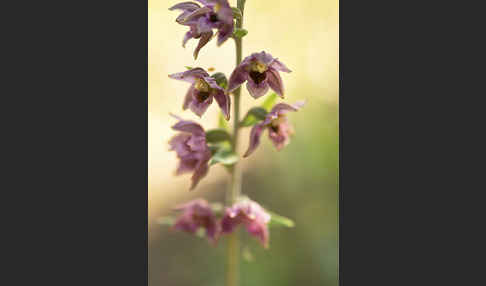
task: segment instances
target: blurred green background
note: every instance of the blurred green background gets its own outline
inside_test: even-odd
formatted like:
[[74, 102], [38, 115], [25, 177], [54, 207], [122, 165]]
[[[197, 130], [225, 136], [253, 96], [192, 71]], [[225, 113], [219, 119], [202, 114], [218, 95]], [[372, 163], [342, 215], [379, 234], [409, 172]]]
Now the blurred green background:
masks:
[[[307, 104], [300, 112], [288, 114], [296, 132], [290, 144], [280, 152], [276, 151], [264, 134], [261, 147], [251, 156], [241, 161], [244, 172], [242, 192], [269, 209], [294, 220], [297, 227], [271, 229], [269, 250], [265, 250], [253, 239], [242, 233], [245, 256], [252, 259], [241, 261], [241, 286], [260, 285], [338, 285], [338, 185], [339, 151], [338, 94], [339, 90], [338, 67], [338, 1], [301, 0], [297, 1], [259, 0], [247, 0], [244, 26], [249, 32], [243, 41], [244, 56], [265, 50], [285, 63], [293, 72], [289, 74], [281, 73], [286, 89], [286, 102], [290, 103], [307, 98]], [[190, 176], [172, 176], [178, 162], [174, 153], [168, 151], [168, 141], [174, 134], [170, 127], [175, 121], [168, 116], [169, 112], [200, 122], [206, 128], [216, 127], [219, 109], [214, 103], [201, 120], [189, 111], [181, 111], [182, 101], [189, 84], [169, 79], [168, 74], [185, 70], [184, 66], [214, 67], [217, 71], [226, 73], [228, 77], [234, 67], [235, 57], [234, 44], [230, 39], [219, 49], [213, 40], [201, 50], [198, 61], [191, 58], [197, 40], [190, 40], [184, 50], [180, 45], [186, 29], [174, 22], [179, 13], [168, 11], [169, 7], [181, 1], [149, 0], [148, 22], [149, 36], [149, 108], [148, 113], [149, 135], [149, 193], [149, 286], [211, 286], [224, 285], [225, 239], [221, 239], [217, 247], [211, 247], [205, 240], [182, 233], [168, 231], [167, 227], [157, 224], [157, 218], [169, 214], [174, 205], [199, 197], [214, 201], [223, 200], [227, 182], [227, 173], [222, 166], [213, 166], [194, 192], [189, 192]], [[242, 94], [242, 113], [264, 101], [265, 96], [255, 101], [244, 88]], [[248, 147], [249, 128], [241, 133], [240, 152]], [[236, 6], [236, 0], [229, 3]]]

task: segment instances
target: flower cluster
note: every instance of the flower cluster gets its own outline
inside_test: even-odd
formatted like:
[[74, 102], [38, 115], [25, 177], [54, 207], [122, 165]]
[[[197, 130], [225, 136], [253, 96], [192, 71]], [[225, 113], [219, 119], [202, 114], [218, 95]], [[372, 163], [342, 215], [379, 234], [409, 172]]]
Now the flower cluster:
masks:
[[[267, 94], [271, 88], [275, 94], [271, 98], [276, 100], [278, 96], [284, 100], [284, 85], [280, 72], [290, 73], [291, 71], [285, 64], [265, 51], [263, 51], [246, 56], [235, 68], [228, 79], [223, 73], [210, 74], [201, 67], [190, 68], [186, 71], [170, 74], [170, 78], [190, 83], [182, 103], [182, 110], [189, 109], [201, 119], [215, 99], [224, 120], [230, 121], [231, 95], [240, 96], [240, 86], [246, 82], [246, 88], [252, 99], [257, 99]], [[181, 212], [171, 228], [193, 234], [203, 230], [210, 243], [216, 243], [221, 235], [232, 233], [239, 225], [244, 226], [249, 234], [257, 238], [264, 247], [269, 247], [269, 223], [283, 218], [267, 211], [257, 203], [245, 197], [239, 197], [235, 203], [218, 212], [206, 200], [198, 199], [175, 208]], [[208, 173], [210, 166], [219, 163], [231, 168], [239, 159], [233, 144], [237, 139], [224, 128], [205, 130], [200, 124], [172, 115], [179, 121], [171, 128], [179, 132], [169, 141], [170, 149], [175, 152], [180, 162], [175, 174], [192, 173], [191, 191]], [[178, 10], [182, 13], [176, 18], [176, 22], [188, 28], [182, 42], [183, 48], [190, 39], [199, 39], [193, 55], [196, 60], [199, 52], [216, 34], [218, 47], [230, 38], [234, 38], [241, 50], [241, 39], [247, 32], [241, 28], [241, 18], [239, 22], [239, 28], [235, 28], [236, 17], [244, 17], [242, 11], [229, 5], [228, 0], [196, 0], [200, 3], [184, 2], [172, 6], [169, 10]], [[251, 155], [259, 147], [261, 135], [267, 129], [269, 138], [278, 151], [287, 145], [294, 132], [292, 125], [288, 122], [287, 113], [301, 109], [305, 101], [299, 101], [293, 104], [279, 103], [274, 102], [250, 109], [244, 119], [235, 118], [235, 132], [240, 128], [252, 126], [248, 147], [243, 157]], [[285, 217], [282, 224], [292, 225]]]
[[268, 247], [269, 236], [268, 225], [272, 216], [266, 210], [257, 203], [247, 198], [243, 198], [232, 206], [225, 209], [223, 214], [218, 218], [217, 214], [208, 202], [202, 199], [197, 199], [175, 208], [176, 210], [181, 212], [172, 228], [194, 234], [200, 229], [204, 230], [206, 236], [211, 243], [215, 243], [221, 235], [231, 233], [241, 224], [245, 226], [249, 234], [257, 238], [264, 247]]
[[185, 34], [182, 44], [184, 48], [188, 40], [192, 38], [200, 40], [194, 52], [194, 58], [197, 59], [200, 49], [206, 45], [211, 39], [213, 35], [213, 29], [217, 29], [218, 37], [217, 42], [218, 46], [222, 44], [232, 35], [234, 27], [233, 16], [232, 10], [227, 0], [196, 0], [202, 4], [203, 4], [202, 8], [199, 4], [191, 2], [183, 2], [173, 6], [168, 10], [180, 10], [183, 12], [176, 19], [177, 23], [184, 25], [189, 27], [189, 31]]

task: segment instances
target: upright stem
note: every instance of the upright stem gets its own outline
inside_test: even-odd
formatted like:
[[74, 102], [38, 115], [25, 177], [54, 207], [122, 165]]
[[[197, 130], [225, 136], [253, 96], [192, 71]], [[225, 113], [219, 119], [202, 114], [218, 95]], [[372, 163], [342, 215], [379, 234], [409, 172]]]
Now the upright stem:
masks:
[[[239, 235], [237, 231], [235, 231], [229, 235], [227, 249], [227, 258], [228, 256], [226, 275], [226, 286], [239, 286], [239, 273], [240, 251]], [[241, 192], [241, 182], [242, 174], [238, 163], [231, 167], [231, 175], [230, 184], [227, 193], [227, 205], [229, 206], [235, 203]], [[232, 145], [234, 151], [237, 152], [240, 115], [240, 102], [241, 86], [234, 91], [234, 100], [233, 104], [234, 108]], [[242, 62], [242, 38], [235, 38], [236, 56], [236, 67]], [[242, 28], [243, 24], [243, 20], [245, 0], [237, 0], [237, 6], [242, 13], [242, 18], [236, 20], [236, 28]]]

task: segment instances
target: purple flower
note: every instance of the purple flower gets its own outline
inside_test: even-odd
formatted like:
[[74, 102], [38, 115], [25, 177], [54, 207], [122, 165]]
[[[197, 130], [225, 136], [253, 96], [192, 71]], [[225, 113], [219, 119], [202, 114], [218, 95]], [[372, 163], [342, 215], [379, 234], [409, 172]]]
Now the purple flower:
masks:
[[287, 111], [296, 111], [304, 105], [306, 101], [300, 101], [292, 105], [281, 103], [275, 105], [262, 122], [255, 124], [251, 130], [249, 147], [244, 156], [245, 157], [249, 156], [258, 146], [260, 142], [260, 136], [265, 129], [268, 129], [270, 138], [277, 149], [279, 151], [290, 142], [290, 137], [294, 132], [292, 126], [288, 123], [286, 115]]
[[260, 53], [254, 53], [244, 59], [231, 75], [229, 82], [228, 91], [231, 92], [240, 86], [243, 82], [247, 81], [246, 85], [249, 92], [255, 99], [265, 95], [269, 88], [269, 87], [277, 93], [280, 97], [284, 98], [284, 88], [282, 80], [278, 71], [291, 72], [286, 66], [277, 59], [272, 57], [271, 55], [263, 51]]
[[169, 142], [170, 150], [174, 150], [177, 154], [177, 156], [180, 160], [179, 165], [176, 171], [176, 175], [180, 175], [186, 173], [193, 172], [192, 179], [191, 190], [195, 188], [198, 183], [207, 173], [209, 168], [208, 163], [211, 157], [211, 153], [206, 141], [205, 130], [198, 124], [191, 121], [186, 121], [174, 115], [172, 115], [180, 121], [171, 128], [181, 132], [173, 137]]
[[263, 246], [267, 249], [269, 238], [268, 223], [270, 222], [271, 216], [257, 203], [248, 199], [244, 199], [234, 204], [232, 207], [226, 209], [223, 217], [221, 223], [223, 233], [231, 233], [240, 224], [244, 224], [249, 233], [259, 239]]
[[179, 15], [176, 20], [180, 24], [189, 26], [190, 30], [185, 35], [183, 41], [183, 46], [184, 48], [186, 43], [190, 38], [200, 39], [197, 47], [194, 52], [194, 58], [197, 58], [200, 49], [207, 44], [213, 35], [212, 29], [217, 29], [218, 37], [217, 44], [219, 46], [227, 40], [232, 35], [234, 26], [232, 10], [227, 0], [196, 0], [204, 5], [201, 7], [198, 3], [188, 2], [183, 2], [175, 5], [168, 10], [181, 10], [182, 14]]
[[225, 93], [224, 89], [219, 86], [214, 78], [210, 77], [208, 73], [203, 68], [193, 68], [195, 69], [188, 70], [184, 72], [172, 74], [168, 76], [173, 79], [182, 80], [192, 84], [186, 94], [183, 105], [183, 110], [189, 108], [196, 114], [201, 117], [213, 101], [214, 96], [226, 119], [229, 120], [230, 116], [230, 97]]
[[206, 232], [206, 235], [211, 242], [214, 243], [217, 241], [220, 231], [220, 226], [217, 221], [216, 217], [207, 201], [201, 199], [197, 199], [182, 205], [175, 208], [175, 210], [180, 210], [182, 212], [174, 224], [173, 229], [184, 231], [193, 234], [197, 232], [200, 227], [204, 228]]

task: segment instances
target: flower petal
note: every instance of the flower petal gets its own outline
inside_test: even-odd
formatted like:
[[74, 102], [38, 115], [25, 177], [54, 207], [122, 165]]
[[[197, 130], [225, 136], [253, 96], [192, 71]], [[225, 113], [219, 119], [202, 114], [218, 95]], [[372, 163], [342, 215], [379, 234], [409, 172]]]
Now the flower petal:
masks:
[[233, 34], [234, 26], [233, 16], [233, 12], [227, 1], [219, 1], [219, 3], [224, 3], [220, 5], [223, 7], [219, 10], [218, 15], [218, 19], [223, 23], [220, 28], [219, 26], [218, 32], [218, 36], [217, 45], [220, 46]]
[[171, 11], [178, 9], [179, 10], [185, 11], [189, 11], [191, 12], [196, 10], [200, 8], [200, 5], [196, 3], [190, 2], [181, 2], [169, 8]]
[[229, 120], [230, 118], [230, 106], [231, 100], [230, 98], [224, 91], [220, 90], [214, 90], [213, 94], [216, 101], [221, 109], [223, 114], [224, 114], [226, 120]]
[[249, 146], [243, 157], [247, 157], [252, 153], [253, 153], [255, 149], [259, 146], [260, 142], [260, 138], [262, 133], [265, 128], [265, 127], [263, 123], [259, 123], [255, 125], [254, 125], [251, 131], [250, 136]]
[[275, 69], [279, 71], [290, 73], [291, 71], [291, 70], [287, 68], [284, 64], [277, 59], [274, 59], [270, 65], [270, 67]]
[[234, 29], [233, 25], [228, 25], [224, 24], [218, 31], [218, 34], [217, 45], [220, 46], [228, 39], [230, 38], [233, 33], [233, 29]]
[[[191, 185], [190, 190], [193, 190], [197, 185], [202, 178], [205, 177], [208, 172], [209, 168], [208, 163], [209, 159], [207, 161], [205, 160], [201, 160], [196, 167], [196, 168], [191, 179], [192, 180], [192, 184]], [[209, 152], [209, 158], [211, 156]]]
[[272, 109], [270, 113], [277, 115], [280, 114], [284, 114], [288, 112], [289, 111], [297, 111], [302, 107], [304, 106], [306, 102], [304, 101], [297, 101], [297, 102], [291, 105], [284, 103], [279, 103], [275, 105]]
[[182, 44], [182, 47], [185, 48], [185, 46], [188, 40], [191, 40], [189, 39], [193, 38], [193, 34], [192, 31], [188, 31], [184, 36]]
[[201, 48], [203, 47], [209, 42], [213, 35], [213, 33], [211, 30], [208, 32], [202, 33], [198, 44], [195, 50], [193, 55], [196, 60]]
[[257, 220], [254, 221], [246, 224], [247, 231], [253, 236], [260, 240], [261, 244], [265, 247], [263, 248], [268, 248], [269, 236], [269, 232], [267, 224]]
[[268, 85], [282, 98], [284, 98], [284, 88], [283, 83], [278, 71], [272, 68], [269, 68], [266, 73]]
[[189, 147], [186, 143], [192, 135], [186, 133], [182, 133], [177, 135], [176, 135], [170, 139], [169, 143], [170, 149], [168, 150], [172, 151], [175, 151], [178, 157], [183, 157], [188, 155], [192, 152], [191, 151]]
[[290, 135], [293, 134], [293, 130], [289, 123], [285, 120], [285, 122], [283, 122], [278, 125], [278, 128], [275, 132], [275, 130], [271, 128], [267, 129], [270, 130], [268, 134], [271, 141], [278, 151], [279, 151], [284, 147], [289, 144], [290, 140]]
[[256, 99], [266, 94], [269, 88], [269, 86], [266, 79], [258, 84], [256, 84], [250, 77], [247, 82], [246, 86], [251, 96], [255, 98]]
[[169, 75], [169, 77], [173, 79], [180, 80], [192, 83], [194, 83], [196, 79], [205, 77], [210, 75], [203, 69], [201, 68], [193, 68], [195, 69], [188, 70], [184, 72], [177, 73]]
[[192, 14], [187, 15], [183, 21], [184, 22], [192, 21], [193, 20], [208, 13], [212, 11], [212, 9], [206, 6], [204, 7], [199, 8], [191, 13]]
[[207, 99], [201, 102], [194, 98], [193, 99], [190, 104], [190, 108], [194, 113], [200, 117], [204, 114], [210, 105], [212, 104], [213, 98], [212, 96], [209, 96]]
[[247, 80], [248, 76], [248, 70], [247, 72], [248, 63], [246, 63], [242, 62], [239, 66], [235, 68], [230, 77], [228, 85], [228, 91], [231, 92], [237, 88], [243, 83]]
[[198, 163], [198, 160], [193, 158], [188, 159], [186, 158], [179, 160], [179, 164], [177, 169], [175, 173], [176, 175], [180, 175], [191, 172], [193, 171]]
[[178, 131], [187, 132], [197, 136], [205, 136], [205, 134], [204, 130], [201, 125], [195, 122], [187, 120], [184, 120], [177, 116], [173, 115], [171, 115], [179, 120], [179, 122], [172, 126], [172, 130], [173, 129]]
[[189, 107], [190, 104], [194, 97], [194, 92], [196, 92], [196, 89], [194, 88], [194, 84], [192, 84], [187, 92], [185, 97], [184, 100], [182, 109], [185, 110]]
[[261, 62], [268, 66], [269, 65], [274, 61], [274, 59], [270, 54], [263, 51], [259, 53], [253, 53], [251, 56], [253, 60], [256, 60]]

